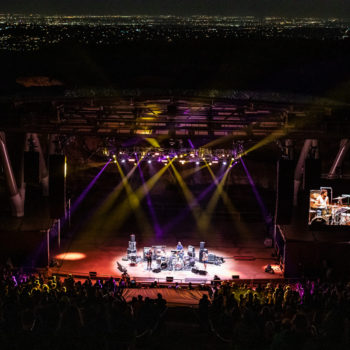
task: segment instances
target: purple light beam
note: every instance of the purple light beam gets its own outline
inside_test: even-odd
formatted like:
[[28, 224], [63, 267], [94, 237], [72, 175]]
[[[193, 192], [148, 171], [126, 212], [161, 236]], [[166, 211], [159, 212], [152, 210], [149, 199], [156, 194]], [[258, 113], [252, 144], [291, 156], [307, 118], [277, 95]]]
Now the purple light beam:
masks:
[[252, 178], [250, 174], [242, 157], [240, 159], [246, 174], [249, 182], [251, 186], [257, 201], [259, 205], [263, 216], [266, 223], [268, 223], [268, 217], [269, 215], [265, 205]]
[[156, 235], [156, 237], [158, 237], [162, 236], [162, 230], [159, 224], [153, 205], [151, 199], [142, 170], [140, 164], [142, 160], [140, 162], [136, 154], [137, 166], [139, 171], [143, 186], [144, 190], [144, 193], [146, 193], [146, 199], [149, 211], [150, 212], [155, 231]]
[[[193, 199], [186, 208], [181, 211], [177, 216], [164, 226], [163, 226], [162, 230], [165, 234], [166, 233], [174, 226], [180, 223], [190, 212], [194, 206], [198, 204], [201, 200], [203, 200], [207, 194], [214, 189], [217, 185], [214, 181], [209, 186], [202, 191], [197, 198]], [[216, 177], [218, 183], [222, 179], [225, 174], [225, 172], [223, 172], [217, 179]]]
[[98, 179], [109, 164], [112, 160], [110, 159], [103, 167], [99, 172], [84, 190], [74, 202], [71, 206], [71, 216], [77, 208], [84, 199], [89, 192], [92, 188]]
[[188, 139], [188, 142], [192, 149], [196, 149], [195, 148], [191, 140], [192, 139]]

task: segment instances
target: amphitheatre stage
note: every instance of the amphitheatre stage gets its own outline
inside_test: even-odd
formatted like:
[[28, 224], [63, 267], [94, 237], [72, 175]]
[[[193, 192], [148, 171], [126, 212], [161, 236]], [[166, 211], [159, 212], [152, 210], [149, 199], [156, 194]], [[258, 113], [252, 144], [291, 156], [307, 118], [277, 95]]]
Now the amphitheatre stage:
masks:
[[[274, 279], [283, 277], [280, 267], [272, 256], [274, 249], [264, 247], [263, 242], [246, 242], [237, 246], [221, 235], [213, 233], [206, 243], [209, 252], [224, 258], [224, 262], [219, 265], [208, 263], [206, 268], [207, 274], [203, 275], [193, 273], [191, 268], [178, 270], [168, 269], [155, 272], [158, 263], [153, 259], [152, 270], [147, 270], [147, 262], [142, 260], [135, 265], [122, 259], [126, 257], [129, 237], [120, 238], [110, 237], [101, 241], [97, 239], [90, 240], [84, 238], [73, 242], [66, 251], [55, 256], [60, 266], [51, 269], [53, 273], [86, 277], [91, 272], [96, 272], [98, 276], [105, 278], [112, 277], [120, 277], [122, 273], [118, 266], [118, 262], [126, 269], [131, 278], [139, 282], [166, 282], [166, 277], [172, 277], [174, 282], [183, 283], [208, 283], [213, 280], [215, 275], [224, 280], [239, 279]], [[184, 246], [185, 254], [189, 245], [194, 245], [198, 257], [199, 243], [195, 243], [197, 238], [195, 234], [166, 237], [160, 240], [156, 239], [137, 241], [138, 255], [143, 255], [143, 246], [165, 245], [167, 254], [175, 248], [179, 239]], [[268, 263], [276, 270], [274, 274], [266, 273], [265, 269]], [[205, 270], [202, 262], [196, 261], [195, 266], [201, 270]]]
[[[215, 274], [222, 279], [268, 279], [299, 276], [302, 271], [312, 270], [311, 252], [325, 235], [308, 232], [306, 217], [301, 224], [290, 223], [294, 202], [309, 189], [317, 189], [322, 178], [330, 186], [341, 177], [343, 185], [328, 208], [311, 209], [310, 216], [328, 222], [330, 229], [350, 221], [350, 204], [339, 203], [336, 199], [349, 192], [347, 151], [350, 147], [348, 106], [326, 102], [317, 105], [313, 101], [284, 98], [265, 100], [266, 96], [233, 95], [212, 97], [206, 96], [156, 96], [140, 91], [137, 96], [96, 97], [44, 97], [40, 100], [28, 99], [4, 103], [5, 114], [2, 118], [0, 140], [5, 186], [0, 190], [2, 219], [0, 226], [2, 258], [12, 257], [26, 266], [51, 266], [50, 272], [87, 277], [91, 271], [102, 277], [120, 276], [123, 268], [138, 281], [164, 281], [168, 277], [180, 282], [212, 280]], [[319, 264], [323, 258], [343, 256], [347, 234], [340, 241], [333, 236], [332, 248], [317, 255]], [[202, 241], [210, 256], [206, 274], [195, 270], [206, 270], [198, 255], [189, 263], [188, 246], [194, 246], [197, 254]], [[152, 260], [152, 270], [147, 270], [144, 258], [144, 247], [165, 246], [164, 255]], [[126, 261], [129, 237], [135, 234], [137, 248]], [[180, 240], [186, 255], [179, 260], [172, 251]], [[294, 236], [303, 233], [296, 249], [291, 249], [295, 243]], [[212, 256], [223, 257], [224, 263], [213, 264]], [[265, 273], [266, 265], [271, 265], [275, 273]], [[321, 188], [311, 194], [321, 195]], [[307, 204], [301, 216], [307, 215]]]

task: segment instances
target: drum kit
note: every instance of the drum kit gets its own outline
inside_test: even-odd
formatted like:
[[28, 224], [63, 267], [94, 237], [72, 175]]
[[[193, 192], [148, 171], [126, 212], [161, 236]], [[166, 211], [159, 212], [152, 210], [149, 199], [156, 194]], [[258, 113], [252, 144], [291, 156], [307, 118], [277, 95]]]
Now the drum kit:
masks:
[[[176, 251], [172, 250], [170, 254], [168, 255], [163, 256], [161, 261], [160, 262], [158, 258], [156, 261], [157, 268], [159, 268], [162, 270], [178, 271], [191, 269], [191, 260], [189, 256], [180, 251]], [[194, 259], [192, 259], [193, 261], [193, 265], [194, 263]]]
[[153, 250], [152, 261], [152, 265], [154, 270], [161, 271], [175, 271], [190, 270], [194, 267], [196, 263], [194, 247], [189, 246], [189, 250], [185, 254], [184, 250], [171, 250], [170, 253], [166, 253], [165, 246], [154, 246], [152, 247], [144, 247], [144, 261], [146, 255], [149, 250]]
[[[167, 251], [165, 246], [160, 245], [143, 248], [143, 256], [137, 255], [135, 235], [131, 235], [127, 251], [127, 255], [122, 259], [126, 261], [130, 261], [130, 266], [134, 266], [139, 263], [146, 262], [151, 256], [152, 260], [151, 265], [153, 272], [168, 271], [174, 271], [193, 270], [196, 266], [196, 262], [202, 262], [202, 255], [203, 251], [209, 252], [204, 247], [205, 242], [200, 242], [200, 247], [198, 257], [196, 257], [196, 252], [194, 246], [189, 245], [186, 252], [184, 249], [178, 249]], [[220, 265], [225, 262], [223, 258], [212, 254], [208, 254], [208, 259], [207, 263], [210, 264]]]

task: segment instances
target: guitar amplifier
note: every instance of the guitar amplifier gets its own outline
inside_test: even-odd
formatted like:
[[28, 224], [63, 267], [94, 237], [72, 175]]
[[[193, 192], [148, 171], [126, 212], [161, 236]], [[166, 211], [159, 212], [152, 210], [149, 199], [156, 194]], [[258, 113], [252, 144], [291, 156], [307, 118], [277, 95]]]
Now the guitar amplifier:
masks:
[[208, 256], [208, 262], [215, 262], [216, 258], [215, 254], [209, 253]]

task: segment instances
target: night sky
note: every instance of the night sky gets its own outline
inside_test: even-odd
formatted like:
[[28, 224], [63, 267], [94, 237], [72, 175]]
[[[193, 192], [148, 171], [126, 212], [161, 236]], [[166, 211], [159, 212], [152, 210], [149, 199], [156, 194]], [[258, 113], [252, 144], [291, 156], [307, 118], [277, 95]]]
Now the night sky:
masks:
[[0, 0], [0, 12], [56, 14], [119, 14], [123, 15], [130, 14], [145, 14], [154, 15], [163, 14], [186, 15], [200, 14], [217, 15], [247, 15], [264, 16], [268, 15], [301, 16], [316, 16], [325, 17], [336, 16], [346, 18], [350, 18], [350, 0], [29, 0]]

